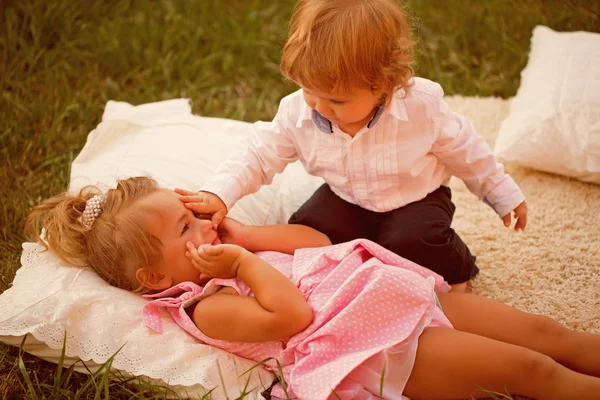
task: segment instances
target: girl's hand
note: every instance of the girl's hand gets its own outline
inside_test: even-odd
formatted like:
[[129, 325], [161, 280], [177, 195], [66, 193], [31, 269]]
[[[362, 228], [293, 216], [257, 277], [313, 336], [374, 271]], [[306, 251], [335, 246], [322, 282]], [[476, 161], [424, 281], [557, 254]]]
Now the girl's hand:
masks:
[[241, 247], [229, 244], [222, 244], [213, 246], [208, 244], [202, 245], [196, 249], [192, 242], [186, 244], [188, 250], [186, 255], [191, 261], [194, 266], [202, 275], [206, 275], [212, 277], [226, 279], [236, 277], [239, 266], [244, 254], [245, 250]]
[[246, 236], [246, 226], [243, 224], [229, 217], [225, 217], [219, 227], [218, 232], [222, 243], [228, 244], [232, 244], [240, 246], [246, 248], [244, 244], [244, 240]]
[[[522, 232], [525, 228], [527, 223], [527, 216], [528, 210], [527, 205], [525, 201], [521, 202], [513, 211], [516, 222], [514, 228], [515, 231], [521, 230]], [[509, 227], [511, 223], [511, 213], [509, 213], [502, 218], [503, 222], [506, 227]]]
[[218, 227], [227, 213], [227, 208], [221, 198], [214, 194], [209, 192], [193, 192], [182, 189], [174, 189], [175, 192], [180, 195], [180, 199], [188, 209], [192, 210], [194, 213], [202, 215], [207, 215], [213, 223], [215, 229]]

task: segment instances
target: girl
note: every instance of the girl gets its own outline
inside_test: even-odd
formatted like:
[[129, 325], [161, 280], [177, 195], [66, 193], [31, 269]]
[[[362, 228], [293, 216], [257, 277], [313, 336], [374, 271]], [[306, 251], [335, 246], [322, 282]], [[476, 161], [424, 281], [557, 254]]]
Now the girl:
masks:
[[287, 386], [273, 388], [273, 396], [313, 400], [334, 398], [353, 399], [422, 399], [451, 399], [487, 396], [480, 389], [516, 393], [539, 399], [600, 399], [600, 335], [573, 331], [548, 318], [521, 312], [495, 301], [464, 293], [448, 293], [449, 286], [439, 275], [402, 258], [372, 242], [363, 239], [332, 246], [323, 234], [302, 225], [252, 227], [226, 218], [218, 232], [210, 220], [201, 219], [183, 204], [175, 192], [159, 188], [150, 178], [133, 178], [122, 181], [104, 196], [95, 188], [86, 188], [77, 196], [59, 195], [34, 208], [26, 222], [28, 236], [50, 248], [63, 260], [76, 266], [89, 266], [108, 282], [123, 289], [145, 293], [151, 300], [144, 309], [145, 324], [160, 333], [159, 307], [167, 307], [177, 324], [202, 341], [258, 362], [268, 359], [266, 366], [275, 370], [281, 365]]
[[190, 194], [186, 200], [194, 210], [212, 215], [216, 225], [239, 199], [258, 190], [291, 162], [300, 160], [310, 174], [323, 177], [326, 183], [292, 216], [289, 222], [310, 226], [326, 234], [334, 244], [360, 238], [367, 238], [398, 254], [440, 274], [458, 290], [466, 290], [466, 282], [478, 273], [475, 258], [462, 240], [450, 226], [455, 210], [447, 184], [452, 174], [463, 180], [471, 192], [493, 208], [506, 226], [510, 226], [512, 212], [517, 220], [515, 230], [524, 230], [527, 220], [527, 208], [523, 193], [494, 157], [484, 139], [478, 136], [471, 122], [451, 110], [443, 98], [443, 90], [437, 83], [414, 77], [411, 33], [406, 16], [396, 0], [300, 0], [291, 21], [289, 36], [283, 50], [281, 69], [284, 76], [298, 85], [301, 89], [282, 99], [276, 116], [271, 123], [257, 122], [245, 148], [222, 164], [213, 178], [202, 186], [199, 194]]

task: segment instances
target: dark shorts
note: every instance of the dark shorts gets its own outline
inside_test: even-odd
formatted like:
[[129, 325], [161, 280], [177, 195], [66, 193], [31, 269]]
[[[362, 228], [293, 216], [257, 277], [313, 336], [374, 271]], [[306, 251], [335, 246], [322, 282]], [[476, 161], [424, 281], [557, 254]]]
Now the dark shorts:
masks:
[[443, 185], [423, 199], [392, 211], [379, 213], [367, 210], [343, 200], [333, 193], [328, 185], [324, 184], [291, 216], [289, 223], [307, 225], [328, 235], [333, 244], [345, 242], [359, 238], [366, 238], [377, 243], [403, 257], [432, 270], [443, 276], [451, 284], [464, 282], [475, 276], [480, 271], [475, 263], [475, 258], [466, 245], [450, 226], [454, 215], [455, 207], [451, 200], [451, 189]]

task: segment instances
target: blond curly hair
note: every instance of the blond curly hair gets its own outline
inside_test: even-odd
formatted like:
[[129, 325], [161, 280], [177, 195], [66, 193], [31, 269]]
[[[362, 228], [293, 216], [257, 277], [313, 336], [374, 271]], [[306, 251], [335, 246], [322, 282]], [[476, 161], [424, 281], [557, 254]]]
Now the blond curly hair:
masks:
[[140, 292], [147, 291], [134, 275], [137, 270], [160, 262], [162, 258], [162, 245], [159, 239], [148, 232], [143, 225], [144, 214], [148, 211], [140, 207], [135, 207], [136, 203], [151, 194], [161, 190], [155, 181], [147, 177], [136, 177], [118, 181], [116, 188], [108, 191], [105, 195], [101, 213], [89, 227], [83, 223], [81, 218], [88, 200], [101, 192], [99, 188], [92, 186], [85, 186], [75, 197], [64, 193], [46, 200], [32, 209], [25, 222], [25, 231], [28, 238], [51, 250], [63, 261], [73, 266], [82, 267], [90, 267], [107, 282], [116, 287], [131, 291]]

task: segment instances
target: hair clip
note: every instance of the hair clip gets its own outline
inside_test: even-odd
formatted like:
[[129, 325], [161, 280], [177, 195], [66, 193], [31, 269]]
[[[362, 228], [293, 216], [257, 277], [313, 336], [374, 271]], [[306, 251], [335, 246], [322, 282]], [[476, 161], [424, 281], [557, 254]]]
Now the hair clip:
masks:
[[95, 220], [99, 217], [102, 212], [102, 206], [105, 199], [103, 195], [96, 195], [91, 198], [87, 200], [85, 208], [81, 217], [81, 221], [86, 228], [91, 228], [91, 227]]

